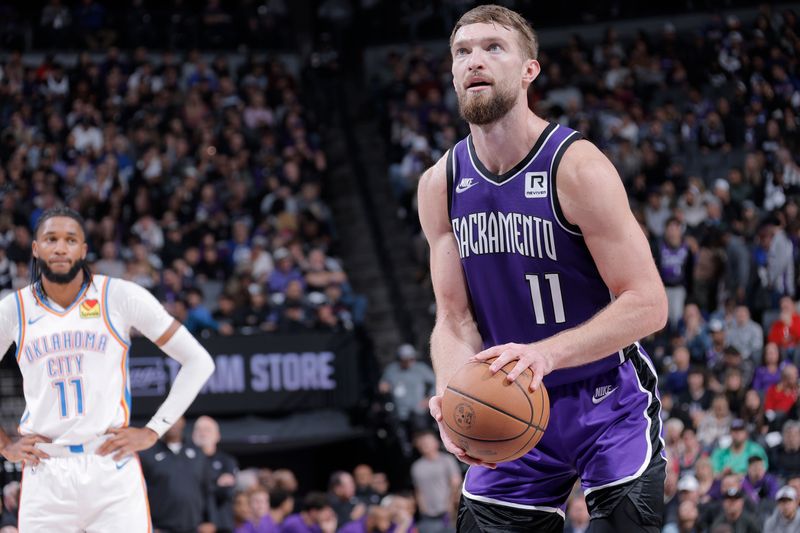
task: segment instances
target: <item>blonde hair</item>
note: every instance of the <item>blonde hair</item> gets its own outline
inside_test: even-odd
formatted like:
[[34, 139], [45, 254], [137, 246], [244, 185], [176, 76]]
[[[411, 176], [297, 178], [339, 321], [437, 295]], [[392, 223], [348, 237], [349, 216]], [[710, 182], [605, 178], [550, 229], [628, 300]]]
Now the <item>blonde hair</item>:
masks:
[[529, 59], [537, 59], [538, 51], [538, 40], [535, 32], [529, 22], [517, 12], [498, 5], [483, 5], [472, 9], [461, 16], [452, 31], [450, 38], [450, 47], [452, 47], [456, 33], [461, 27], [472, 24], [481, 23], [498, 24], [503, 27], [518, 33], [518, 41], [523, 54]]

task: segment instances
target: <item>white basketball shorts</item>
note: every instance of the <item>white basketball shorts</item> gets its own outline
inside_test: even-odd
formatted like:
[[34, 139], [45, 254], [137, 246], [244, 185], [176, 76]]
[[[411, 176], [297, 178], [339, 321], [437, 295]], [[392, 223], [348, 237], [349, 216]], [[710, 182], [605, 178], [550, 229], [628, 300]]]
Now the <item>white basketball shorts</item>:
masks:
[[18, 523], [20, 533], [60, 532], [67, 533], [150, 533], [151, 523], [145, 483], [137, 456], [129, 456], [118, 462], [113, 461], [112, 456], [101, 456], [90, 453], [77, 452], [69, 456], [45, 459], [37, 466], [26, 465], [23, 470]]

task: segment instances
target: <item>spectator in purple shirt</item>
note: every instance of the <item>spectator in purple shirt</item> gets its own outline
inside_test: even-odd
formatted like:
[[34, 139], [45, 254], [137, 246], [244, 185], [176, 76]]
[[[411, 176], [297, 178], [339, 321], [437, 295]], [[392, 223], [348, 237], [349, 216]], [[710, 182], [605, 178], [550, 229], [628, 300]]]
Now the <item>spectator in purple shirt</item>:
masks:
[[299, 280], [304, 287], [304, 282], [302, 274], [296, 266], [289, 250], [285, 248], [279, 248], [272, 254], [276, 264], [274, 269], [268, 279], [268, 287], [271, 293], [284, 292], [289, 283], [294, 280]]
[[391, 527], [391, 522], [390, 513], [387, 508], [375, 505], [371, 505], [364, 517], [359, 520], [349, 522], [339, 529], [337, 533], [387, 533]]
[[336, 515], [331, 508], [326, 494], [319, 492], [310, 492], [306, 496], [303, 502], [303, 509], [300, 513], [293, 514], [287, 517], [280, 526], [279, 533], [334, 533], [337, 528], [337, 522]]
[[758, 505], [763, 500], [773, 500], [779, 487], [778, 480], [772, 475], [767, 473], [765, 464], [763, 458], [755, 455], [748, 458], [748, 463], [747, 472], [742, 482], [742, 489], [751, 500]]
[[764, 353], [763, 364], [756, 369], [751, 388], [757, 390], [760, 394], [764, 395], [769, 387], [776, 384], [780, 381], [782, 368], [779, 349], [775, 343], [771, 342], [765, 346]]

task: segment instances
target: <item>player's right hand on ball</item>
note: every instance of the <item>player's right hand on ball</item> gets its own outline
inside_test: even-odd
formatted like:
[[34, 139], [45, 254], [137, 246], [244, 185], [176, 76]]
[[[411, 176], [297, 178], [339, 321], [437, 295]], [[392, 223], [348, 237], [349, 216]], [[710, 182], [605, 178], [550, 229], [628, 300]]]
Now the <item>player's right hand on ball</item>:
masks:
[[50, 444], [51, 440], [41, 435], [26, 435], [14, 442], [10, 442], [0, 450], [0, 453], [9, 461], [13, 463], [24, 461], [34, 466], [39, 464], [41, 460], [49, 458], [49, 455], [35, 446], [38, 442]]
[[441, 439], [446, 449], [451, 453], [459, 460], [471, 466], [483, 466], [492, 469], [496, 468], [496, 463], [489, 463], [472, 457], [467, 455], [466, 451], [457, 446], [449, 437], [443, 429], [442, 402], [442, 395], [435, 395], [430, 398], [429, 403], [429, 409], [432, 417], [436, 420], [438, 427]]

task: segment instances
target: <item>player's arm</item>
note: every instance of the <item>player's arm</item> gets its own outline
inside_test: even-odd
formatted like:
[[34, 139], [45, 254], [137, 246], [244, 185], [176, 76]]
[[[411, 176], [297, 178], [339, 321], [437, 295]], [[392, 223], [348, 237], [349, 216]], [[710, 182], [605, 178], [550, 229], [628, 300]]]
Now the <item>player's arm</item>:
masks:
[[[40, 435], [26, 435], [14, 440], [0, 427], [0, 454], [9, 461], [14, 463], [22, 461], [35, 465], [41, 460], [50, 456], [35, 446], [37, 442], [50, 442], [50, 439]], [[18, 325], [20, 317], [18, 313], [15, 296], [11, 295], [0, 300], [0, 361], [4, 357], [13, 343], [18, 342], [13, 333]]]
[[436, 379], [436, 393], [441, 394], [452, 376], [460, 366], [481, 349], [482, 341], [469, 305], [466, 286], [457, 245], [448, 217], [446, 170], [446, 158], [444, 157], [425, 173], [420, 180], [418, 191], [419, 216], [423, 231], [430, 247], [430, 268], [436, 303], [436, 319], [431, 338], [431, 356]]
[[436, 379], [436, 394], [430, 400], [429, 405], [431, 414], [439, 424], [440, 436], [446, 448], [460, 460], [469, 464], [485, 464], [466, 455], [465, 451], [454, 444], [443, 431], [441, 409], [442, 394], [448, 382], [457, 369], [481, 349], [482, 341], [469, 305], [467, 290], [456, 242], [448, 218], [446, 171], [446, 156], [424, 173], [419, 183], [418, 194], [419, 215], [422, 227], [430, 248], [430, 269], [436, 301], [436, 320], [431, 336], [431, 357]]
[[531, 388], [538, 386], [543, 376], [553, 370], [583, 365], [602, 358], [664, 327], [667, 319], [667, 303], [665, 291], [646, 239], [629, 206], [626, 193], [616, 170], [608, 159], [589, 141], [577, 141], [567, 150], [558, 171], [557, 182], [559, 199], [566, 219], [579, 227], [600, 274], [615, 300], [584, 324], [530, 345], [509, 344], [491, 348], [478, 355], [480, 359], [499, 356], [492, 366], [495, 371], [510, 361], [519, 359], [519, 363], [507, 376], [512, 381], [526, 368], [530, 367], [534, 372]]
[[149, 448], [181, 417], [214, 371], [214, 363], [209, 353], [188, 331], [181, 323], [168, 314], [158, 300], [142, 287], [129, 282], [115, 280], [110, 283], [118, 284], [117, 290], [124, 290], [124, 300], [111, 299], [110, 301], [124, 301], [126, 315], [131, 325], [152, 341], [166, 354], [180, 363], [181, 367], [167, 397], [152, 418], [144, 428], [113, 428], [108, 431], [112, 436], [99, 448], [97, 453], [103, 455], [115, 453], [114, 458], [118, 460], [131, 453]]

